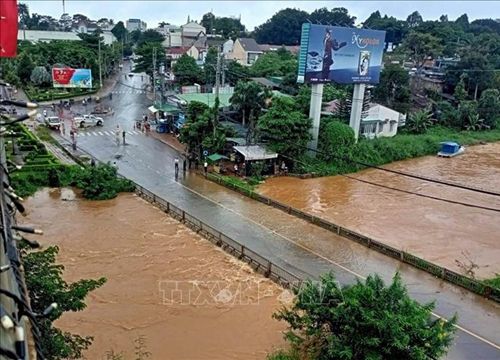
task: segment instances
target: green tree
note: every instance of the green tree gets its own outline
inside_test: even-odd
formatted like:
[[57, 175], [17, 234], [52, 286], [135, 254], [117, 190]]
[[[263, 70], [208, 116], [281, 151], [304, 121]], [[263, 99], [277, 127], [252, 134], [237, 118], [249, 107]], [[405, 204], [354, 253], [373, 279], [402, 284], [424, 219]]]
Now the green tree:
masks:
[[238, 19], [227, 17], [216, 17], [214, 25], [215, 31], [216, 34], [221, 35], [225, 38], [231, 38], [235, 39], [245, 32], [245, 26], [241, 24], [240, 20]]
[[27, 84], [30, 79], [31, 75], [31, 73], [33, 70], [35, 66], [31, 56], [26, 52], [23, 52], [19, 55], [17, 69], [17, 73], [19, 78], [23, 84]]
[[[163, 46], [159, 43], [155, 42], [149, 42], [144, 44], [137, 48], [135, 52], [138, 57], [135, 62], [133, 71], [136, 73], [144, 72], [151, 76], [153, 75], [153, 54], [156, 48], [157, 55], [157, 59], [161, 59], [164, 52]], [[157, 62], [157, 66], [159, 65]]]
[[500, 91], [497, 89], [488, 89], [483, 91], [479, 100], [478, 107], [478, 111], [479, 117], [483, 119], [486, 126], [493, 128], [496, 126], [497, 122], [500, 118]]
[[432, 319], [433, 302], [422, 305], [410, 298], [399, 274], [395, 275], [391, 284], [387, 287], [378, 275], [370, 275], [364, 282], [358, 281], [355, 285], [340, 286], [332, 273], [322, 276], [319, 282], [307, 281], [297, 290], [293, 306], [279, 311], [273, 317], [287, 322], [290, 330], [286, 332], [285, 338], [291, 343], [292, 351], [301, 359], [321, 360], [334, 359], [350, 359], [354, 360], [375, 359], [412, 359], [416, 360], [437, 359], [445, 355], [453, 339], [455, 331], [456, 315], [447, 321], [442, 319]]
[[458, 101], [462, 101], [466, 99], [468, 94], [465, 88], [465, 83], [464, 78], [465, 80], [465, 75], [463, 74], [460, 78], [460, 80], [456, 87], [455, 88], [454, 92], [454, 96]]
[[442, 47], [440, 39], [427, 33], [422, 33], [415, 31], [411, 31], [406, 37], [403, 42], [403, 48], [407, 49], [413, 60], [416, 64], [418, 69], [419, 69], [423, 66], [424, 62], [429, 56], [433, 57], [440, 54], [443, 47]]
[[334, 161], [339, 162], [343, 158], [349, 155], [355, 143], [355, 135], [353, 129], [339, 120], [336, 119], [324, 121], [327, 119], [321, 121], [321, 129], [319, 137], [319, 150], [321, 151], [320, 156], [324, 161]]
[[21, 29], [28, 26], [29, 24], [30, 17], [28, 5], [24, 3], [18, 3], [17, 7], [18, 9], [19, 24], [19, 28]]
[[409, 15], [406, 20], [407, 24], [409, 28], [414, 28], [419, 26], [423, 23], [423, 19], [419, 12], [417, 11], [415, 11]]
[[257, 43], [263, 44], [286, 45], [297, 45], [300, 43], [301, 27], [303, 23], [307, 22], [309, 15], [306, 11], [295, 9], [287, 8], [279, 11], [263, 24], [255, 28], [254, 33], [253, 33]]
[[119, 21], [113, 28], [111, 31], [118, 41], [127, 42], [127, 38], [128, 32], [124, 25], [125, 24], [121, 21]]
[[181, 129], [180, 134], [180, 141], [187, 145], [189, 152], [197, 155], [199, 159], [201, 159], [203, 150], [207, 150], [212, 153], [214, 153], [221, 150], [225, 142], [225, 134], [224, 129], [220, 127], [215, 123], [214, 118], [215, 113], [218, 107], [218, 104], [212, 109], [200, 102], [193, 101], [189, 103], [187, 110], [187, 120], [185, 124]]
[[53, 322], [65, 312], [70, 311], [82, 311], [86, 306], [84, 301], [88, 293], [100, 287], [105, 283], [106, 279], [102, 278], [95, 280], [82, 280], [69, 284], [62, 278], [64, 267], [56, 264], [56, 259], [59, 249], [55, 246], [51, 246], [42, 251], [28, 252], [22, 252], [22, 258], [25, 274], [26, 284], [29, 291], [31, 306], [35, 313], [41, 313], [54, 302], [59, 306], [46, 318], [39, 319], [38, 324], [41, 335], [41, 345], [44, 356], [48, 359], [60, 360], [65, 359], [77, 359], [83, 357], [83, 352], [91, 345], [93, 338], [89, 336], [84, 337], [63, 331], [53, 326]]
[[234, 60], [230, 60], [225, 63], [225, 70], [226, 82], [230, 84], [231, 86], [235, 86], [240, 80], [246, 80], [251, 77], [250, 68], [246, 66], [241, 65], [241, 64]]
[[106, 200], [116, 197], [121, 192], [129, 192], [134, 190], [134, 185], [128, 180], [117, 177], [117, 169], [109, 164], [101, 164], [94, 167], [88, 167], [79, 172], [75, 180], [77, 187], [83, 190], [82, 194], [85, 198], [95, 200]]
[[425, 132], [428, 128], [432, 126], [432, 119], [431, 121], [432, 114], [427, 110], [421, 110], [410, 114], [407, 120], [405, 125], [408, 132], [416, 134], [420, 134]]
[[354, 16], [350, 16], [347, 9], [342, 7], [336, 8], [329, 10], [325, 7], [318, 9], [314, 10], [310, 15], [309, 19], [314, 23], [331, 24], [339, 24], [340, 26], [353, 27], [356, 19]]
[[177, 82], [181, 85], [191, 85], [195, 83], [201, 82], [203, 78], [203, 74], [201, 69], [196, 63], [195, 59], [184, 53], [177, 61], [173, 67], [173, 72], [175, 76]]
[[292, 73], [296, 78], [298, 63], [296, 57], [291, 54], [290, 52], [283, 48], [282, 48], [275, 52], [269, 52], [260, 56], [251, 67], [251, 72], [257, 77], [281, 76], [285, 76]]
[[128, 35], [130, 35], [129, 37], [130, 41], [134, 44], [137, 44], [141, 38], [142, 34], [140, 30], [136, 29], [138, 30], [134, 30]]
[[161, 44], [165, 39], [163, 35], [155, 30], [151, 29], [149, 29], [145, 31], [140, 33], [140, 37], [137, 41], [137, 46], [141, 46], [145, 44], [156, 43], [157, 43]]
[[210, 47], [205, 58], [205, 62], [203, 68], [205, 82], [206, 84], [215, 85], [216, 79], [216, 75], [217, 59], [218, 53], [217, 48], [213, 47]]
[[408, 112], [410, 104], [410, 99], [409, 76], [407, 71], [399, 65], [395, 64], [387, 64], [383, 69], [380, 76], [380, 82], [374, 89], [374, 99], [379, 102], [386, 105], [391, 108], [402, 113]]
[[293, 99], [286, 97], [273, 98], [271, 106], [265, 114], [259, 118], [257, 125], [257, 130], [260, 135], [261, 139], [267, 142], [272, 150], [284, 155], [295, 157], [303, 153], [311, 136], [309, 132], [311, 125], [311, 120], [297, 110]]
[[207, 12], [209, 13], [204, 14], [201, 19], [200, 24], [202, 26], [206, 29], [207, 34], [213, 34], [213, 30], [215, 29], [215, 21], [216, 19], [215, 15], [211, 12]]
[[242, 113], [242, 122], [244, 126], [248, 120], [252, 115], [257, 119], [259, 115], [267, 97], [264, 88], [258, 83], [251, 81], [239, 81], [234, 88], [234, 92], [230, 99], [230, 103]]
[[[341, 101], [349, 96], [348, 91], [348, 87], [340, 85], [332, 84], [325, 84], [323, 90], [322, 102], [324, 103], [329, 102], [333, 100], [337, 100]], [[304, 115], [309, 116], [310, 109], [311, 87], [307, 85], [302, 85], [299, 89], [298, 94], [294, 97], [297, 108], [301, 111]]]
[[44, 66], [36, 66], [31, 73], [30, 78], [31, 82], [37, 86], [45, 86], [50, 85], [51, 81], [52, 80], [51, 75], [46, 69]]

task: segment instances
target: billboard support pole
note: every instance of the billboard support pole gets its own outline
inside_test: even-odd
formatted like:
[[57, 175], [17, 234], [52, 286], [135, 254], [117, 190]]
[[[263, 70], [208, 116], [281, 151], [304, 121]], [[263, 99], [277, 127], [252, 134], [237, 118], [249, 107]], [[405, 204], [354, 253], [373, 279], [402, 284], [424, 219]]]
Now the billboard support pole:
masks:
[[312, 157], [316, 157], [316, 152], [318, 145], [318, 141], [320, 122], [320, 118], [322, 105], [323, 85], [322, 83], [320, 84], [312, 84], [311, 92], [310, 107], [309, 117], [312, 119], [312, 127], [310, 130], [312, 137], [308, 147], [311, 149], [309, 153]]
[[362, 111], [363, 107], [364, 95], [366, 84], [355, 84], [353, 93], [351, 110], [350, 121], [349, 125], [354, 131], [356, 143], [358, 139], [361, 120]]

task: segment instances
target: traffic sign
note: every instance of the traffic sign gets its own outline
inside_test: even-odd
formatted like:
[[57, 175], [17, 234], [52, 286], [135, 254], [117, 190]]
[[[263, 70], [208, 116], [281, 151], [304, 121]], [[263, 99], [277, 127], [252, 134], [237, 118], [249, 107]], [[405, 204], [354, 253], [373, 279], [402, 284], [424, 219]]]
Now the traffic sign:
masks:
[[204, 156], [208, 156], [208, 151], [206, 150], [204, 150], [203, 153]]

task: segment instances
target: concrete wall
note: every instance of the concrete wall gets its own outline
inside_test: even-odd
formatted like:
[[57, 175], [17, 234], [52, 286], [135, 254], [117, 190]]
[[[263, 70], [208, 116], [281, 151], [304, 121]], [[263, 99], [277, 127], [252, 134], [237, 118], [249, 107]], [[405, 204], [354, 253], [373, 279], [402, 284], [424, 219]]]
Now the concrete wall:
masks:
[[397, 135], [398, 124], [406, 118], [407, 116], [384, 106], [377, 104], [369, 109], [367, 116], [361, 121], [361, 134], [367, 137], [391, 137]]
[[[36, 43], [40, 41], [45, 42], [55, 40], [60, 40], [81, 41], [77, 33], [73, 32], [53, 31], [29, 30], [18, 30], [18, 40], [25, 40]], [[104, 39], [104, 43], [108, 45], [112, 44], [116, 39], [112, 33], [104, 32], [102, 35]]]

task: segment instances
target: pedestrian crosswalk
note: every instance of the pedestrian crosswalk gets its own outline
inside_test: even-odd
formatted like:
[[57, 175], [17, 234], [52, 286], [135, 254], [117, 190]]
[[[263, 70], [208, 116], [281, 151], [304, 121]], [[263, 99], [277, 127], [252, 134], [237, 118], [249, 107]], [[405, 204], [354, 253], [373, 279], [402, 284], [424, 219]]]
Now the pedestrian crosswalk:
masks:
[[127, 90], [115, 90], [111, 92], [114, 94], [144, 94], [147, 92], [144, 90], [129, 89]]
[[[91, 131], [79, 132], [76, 137], [92, 137], [97, 136], [95, 137], [104, 136], [111, 136], [115, 137], [116, 133], [113, 131], [105, 131], [101, 130], [103, 131]], [[127, 136], [128, 135], [145, 135], [144, 133], [140, 131], [133, 130], [131, 131], [126, 131]], [[121, 137], [121, 133], [120, 131], [120, 135]]]

